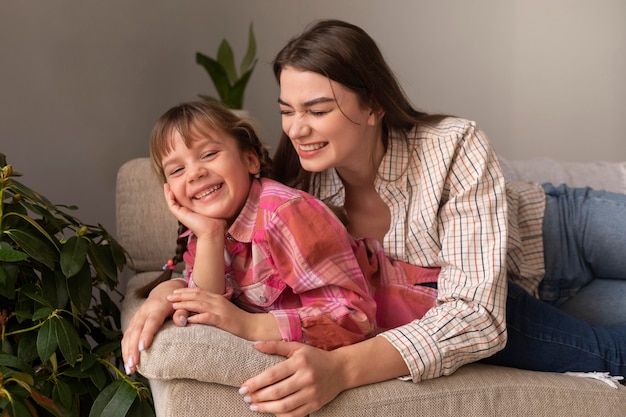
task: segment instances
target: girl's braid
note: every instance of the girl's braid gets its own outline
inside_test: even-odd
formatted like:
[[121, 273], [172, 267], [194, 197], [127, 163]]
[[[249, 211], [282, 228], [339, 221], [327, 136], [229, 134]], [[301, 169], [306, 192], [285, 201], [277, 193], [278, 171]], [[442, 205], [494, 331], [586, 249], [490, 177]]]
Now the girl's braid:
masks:
[[172, 273], [178, 263], [183, 262], [183, 255], [187, 248], [188, 236], [182, 236], [188, 229], [186, 226], [179, 222], [178, 226], [177, 243], [174, 257], [165, 264], [163, 268], [163, 272], [152, 281], [148, 283], [136, 290], [136, 296], [142, 298], [147, 298], [150, 292], [160, 283], [171, 279]]

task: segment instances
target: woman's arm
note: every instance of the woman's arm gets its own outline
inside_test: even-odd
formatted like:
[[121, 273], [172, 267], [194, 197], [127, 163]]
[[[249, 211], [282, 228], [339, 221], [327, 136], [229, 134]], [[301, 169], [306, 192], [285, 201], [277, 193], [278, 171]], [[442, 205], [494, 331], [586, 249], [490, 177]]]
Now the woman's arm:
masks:
[[375, 337], [354, 345], [346, 346], [330, 351], [326, 351], [297, 343], [273, 342], [256, 344], [255, 348], [265, 353], [286, 356], [286, 360], [249, 379], [242, 384], [240, 392], [253, 411], [272, 413], [279, 417], [301, 417], [317, 410], [335, 398], [338, 394], [347, 389], [408, 375], [408, 368], [397, 350], [385, 338]]

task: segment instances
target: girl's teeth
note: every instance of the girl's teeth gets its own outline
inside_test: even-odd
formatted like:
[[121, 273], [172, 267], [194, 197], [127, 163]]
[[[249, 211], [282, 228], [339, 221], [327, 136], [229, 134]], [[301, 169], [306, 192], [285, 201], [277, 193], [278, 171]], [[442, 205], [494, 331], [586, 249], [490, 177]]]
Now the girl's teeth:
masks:
[[326, 143], [315, 143], [317, 144], [301, 145], [300, 144], [300, 149], [302, 149], [304, 151], [312, 151], [320, 149], [325, 146], [326, 146]]
[[207, 196], [216, 191], [222, 187], [222, 185], [218, 185], [218, 186], [213, 187], [201, 193], [196, 195], [194, 198], [196, 199], [200, 199]]

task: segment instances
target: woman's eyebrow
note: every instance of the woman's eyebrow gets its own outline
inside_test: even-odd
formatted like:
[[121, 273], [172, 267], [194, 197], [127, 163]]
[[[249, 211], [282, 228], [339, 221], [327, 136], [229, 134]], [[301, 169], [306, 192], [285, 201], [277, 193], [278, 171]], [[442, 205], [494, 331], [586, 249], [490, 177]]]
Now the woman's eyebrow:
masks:
[[[336, 100], [333, 98], [324, 97], [320, 97], [306, 102], [301, 106], [306, 107], [310, 107], [319, 104], [323, 104], [329, 102], [333, 102]], [[291, 105], [284, 101], [280, 98], [278, 98], [278, 103], [281, 105], [292, 107]]]

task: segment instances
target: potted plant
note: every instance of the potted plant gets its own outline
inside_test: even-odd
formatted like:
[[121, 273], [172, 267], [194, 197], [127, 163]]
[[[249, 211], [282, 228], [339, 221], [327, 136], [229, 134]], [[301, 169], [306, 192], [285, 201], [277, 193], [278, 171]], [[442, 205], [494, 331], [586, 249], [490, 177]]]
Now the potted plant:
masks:
[[[203, 67], [211, 78], [217, 92], [221, 101], [230, 108], [235, 110], [239, 110], [243, 109], [244, 92], [257, 62], [256, 55], [256, 43], [252, 23], [250, 23], [247, 50], [237, 72], [236, 68], [233, 51], [227, 40], [223, 39], [218, 48], [216, 59], [207, 56], [200, 52], [196, 52], [196, 63]], [[200, 98], [211, 99], [210, 96], [199, 94]]]
[[76, 207], [55, 204], [15, 179], [18, 175], [0, 154], [0, 394], [0, 407], [3, 416], [154, 416], [152, 401], [147, 385], [138, 376], [128, 377], [122, 372], [120, 311], [109, 295], [117, 292], [118, 274], [128, 262], [126, 252], [102, 226], [86, 225], [68, 213]]

